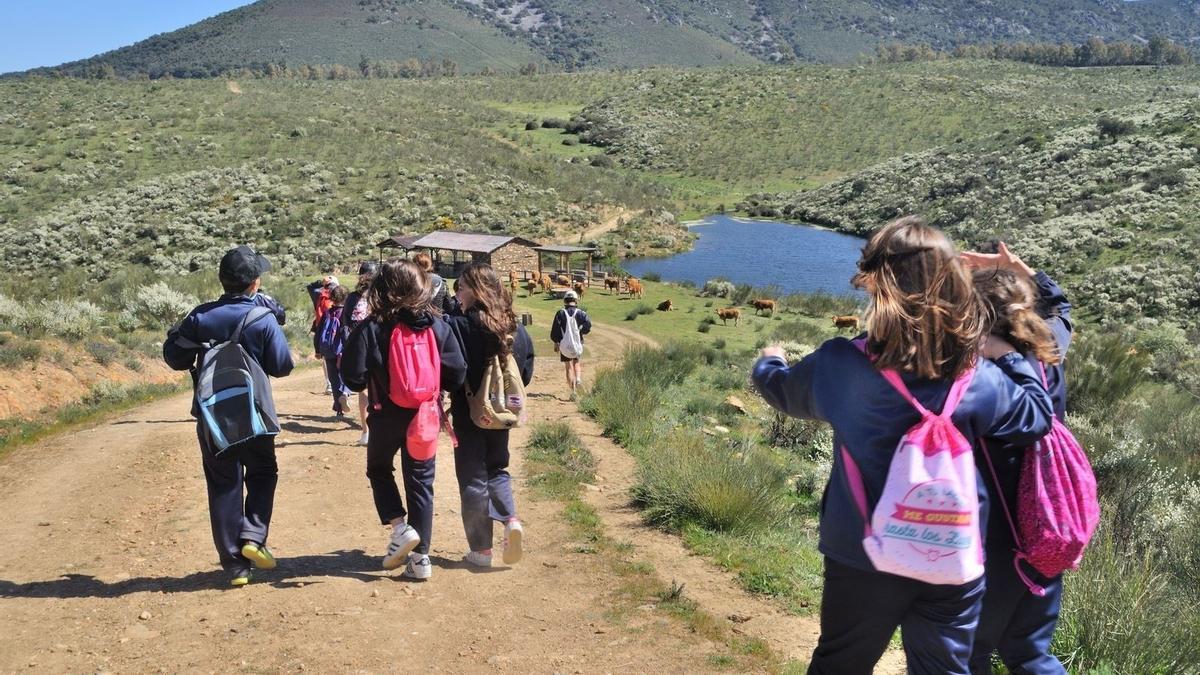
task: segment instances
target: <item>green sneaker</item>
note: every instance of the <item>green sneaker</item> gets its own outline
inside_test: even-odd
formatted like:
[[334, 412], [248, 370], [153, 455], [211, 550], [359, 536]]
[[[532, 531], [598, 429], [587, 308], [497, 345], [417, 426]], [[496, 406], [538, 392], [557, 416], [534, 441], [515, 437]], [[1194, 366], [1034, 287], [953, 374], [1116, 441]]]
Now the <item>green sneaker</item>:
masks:
[[247, 541], [241, 549], [242, 556], [251, 562], [255, 568], [262, 569], [274, 569], [277, 563], [272, 553], [266, 546]]
[[234, 571], [233, 575], [230, 582], [231, 586], [236, 587], [241, 587], [247, 585], [251, 582], [253, 575], [252, 568], [246, 567]]

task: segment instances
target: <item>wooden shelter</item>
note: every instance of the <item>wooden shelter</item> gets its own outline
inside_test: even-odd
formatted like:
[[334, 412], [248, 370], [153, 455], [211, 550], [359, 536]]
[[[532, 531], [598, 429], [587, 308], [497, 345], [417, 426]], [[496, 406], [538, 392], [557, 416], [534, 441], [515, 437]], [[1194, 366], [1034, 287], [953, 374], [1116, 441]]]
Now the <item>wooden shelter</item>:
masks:
[[[535, 247], [535, 252], [556, 255], [558, 259], [558, 265], [553, 272], [557, 274], [562, 274], [574, 280], [577, 273], [583, 277], [578, 281], [589, 282], [593, 278], [594, 264], [594, 258], [598, 250], [594, 247], [584, 247], [564, 245], [548, 245]], [[586, 268], [573, 274], [571, 267], [571, 257], [578, 254], [586, 254], [587, 258]], [[539, 255], [537, 269], [540, 274], [544, 273], [541, 254]]]
[[502, 276], [511, 271], [521, 272], [535, 269], [540, 263], [537, 243], [520, 237], [456, 231], [437, 231], [424, 235], [394, 236], [377, 243], [382, 255], [385, 248], [399, 248], [408, 253], [427, 249], [433, 259], [437, 273], [447, 277], [457, 277], [462, 268], [473, 262], [490, 263]]

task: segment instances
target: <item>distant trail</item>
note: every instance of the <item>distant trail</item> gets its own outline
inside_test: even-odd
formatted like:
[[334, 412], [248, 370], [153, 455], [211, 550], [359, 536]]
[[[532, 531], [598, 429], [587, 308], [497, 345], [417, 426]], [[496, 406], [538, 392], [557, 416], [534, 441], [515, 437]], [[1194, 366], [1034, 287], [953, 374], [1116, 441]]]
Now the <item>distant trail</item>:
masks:
[[[452, 452], [445, 446], [439, 456], [432, 581], [415, 584], [387, 576], [378, 566], [387, 531], [378, 525], [364, 471], [364, 450], [352, 444], [359, 432], [332, 419], [319, 371], [310, 368], [277, 382], [276, 394], [285, 429], [279, 446], [280, 481], [270, 543], [280, 559], [280, 569], [263, 573], [247, 589], [227, 589], [212, 549], [194, 423], [187, 415], [188, 396], [177, 396], [147, 405], [109, 422], [13, 451], [0, 465], [0, 583], [0, 670], [97, 671], [212, 670], [217, 662], [261, 670], [409, 670], [541, 672], [708, 671], [715, 646], [655, 612], [613, 619], [604, 611], [619, 580], [596, 556], [583, 553], [564, 523], [559, 501], [533, 499], [526, 490], [523, 451], [530, 428], [514, 431], [512, 442], [518, 504], [528, 529], [526, 559], [515, 569], [475, 573], [458, 562], [466, 549], [461, 528]], [[730, 575], [685, 551], [678, 539], [645, 527], [627, 505], [634, 461], [568, 402], [557, 358], [540, 359], [534, 385], [533, 422], [570, 419], [599, 461], [598, 488], [585, 495], [600, 511], [609, 536], [634, 544], [637, 558], [655, 565], [663, 579], [687, 583], [687, 594], [720, 620], [736, 614], [735, 630], [768, 639], [777, 651], [803, 659], [816, 636], [813, 618], [788, 616], [767, 600], [742, 593]], [[615, 362], [631, 342], [654, 343], [624, 328], [597, 326], [589, 340], [590, 375], [596, 366]]]

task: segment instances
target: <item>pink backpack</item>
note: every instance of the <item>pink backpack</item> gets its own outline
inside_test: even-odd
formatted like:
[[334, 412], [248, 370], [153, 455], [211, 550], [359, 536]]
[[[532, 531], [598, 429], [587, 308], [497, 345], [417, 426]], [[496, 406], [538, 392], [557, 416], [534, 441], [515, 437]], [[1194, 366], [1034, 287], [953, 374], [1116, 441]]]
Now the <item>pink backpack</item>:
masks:
[[397, 406], [417, 411], [407, 430], [406, 448], [410, 456], [419, 461], [428, 460], [436, 455], [438, 434], [444, 422], [444, 412], [440, 403], [440, 392], [441, 373], [440, 356], [434, 331], [430, 328], [415, 331], [401, 322], [393, 331], [389, 348], [389, 397]]
[[[884, 487], [873, 514], [868, 514], [868, 501], [861, 473], [845, 445], [840, 449], [852, 495], [864, 520], [864, 549], [876, 570], [932, 584], [960, 585], [982, 577], [984, 570], [978, 502], [978, 484], [971, 444], [952, 422], [951, 417], [970, 385], [975, 370], [971, 368], [960, 376], [952, 385], [941, 414], [935, 414], [925, 409], [911, 393], [895, 370], [885, 370], [880, 373], [921, 415], [921, 420], [904, 434], [892, 458]], [[854, 341], [857, 346], [866, 353], [864, 341]]]
[[[1045, 590], [1026, 576], [1019, 563], [1023, 559], [1044, 576], [1053, 578], [1070, 569], [1076, 569], [1097, 526], [1100, 514], [1095, 477], [1085, 451], [1056, 415], [1050, 432], [1025, 453], [1018, 488], [1018, 509], [1015, 525], [991, 459], [984, 444], [984, 456], [992, 474], [1001, 507], [1013, 533], [1017, 546], [1014, 562], [1018, 575], [1034, 595], [1044, 596]], [[1047, 384], [1044, 366], [1040, 365], [1043, 385]]]

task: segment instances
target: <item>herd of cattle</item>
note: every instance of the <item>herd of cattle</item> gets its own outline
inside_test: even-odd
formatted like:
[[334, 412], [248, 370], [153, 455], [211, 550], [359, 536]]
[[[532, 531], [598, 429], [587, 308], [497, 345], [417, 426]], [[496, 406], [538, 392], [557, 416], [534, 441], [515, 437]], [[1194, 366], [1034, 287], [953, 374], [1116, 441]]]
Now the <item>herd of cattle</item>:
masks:
[[[571, 288], [582, 298], [587, 287], [587, 283], [572, 280], [563, 274], [540, 273], [533, 270], [523, 286], [530, 295], [541, 291], [549, 294], [557, 289]], [[605, 288], [609, 294], [626, 295], [641, 298], [645, 294], [641, 280], [633, 277], [608, 277], [603, 280]], [[860, 318], [854, 315], [832, 316], [833, 326], [839, 330], [847, 329], [856, 331], [860, 329]], [[755, 315], [773, 315], [777, 308], [777, 302], [772, 299], [752, 299], [749, 304], [753, 307]], [[713, 310], [724, 325], [728, 325], [728, 321], [732, 320], [735, 326], [740, 325], [741, 309], [737, 307], [724, 307]], [[674, 307], [672, 300], [668, 299], [656, 305], [658, 311], [672, 311]], [[515, 291], [520, 285], [516, 271], [509, 271], [510, 288]]]

